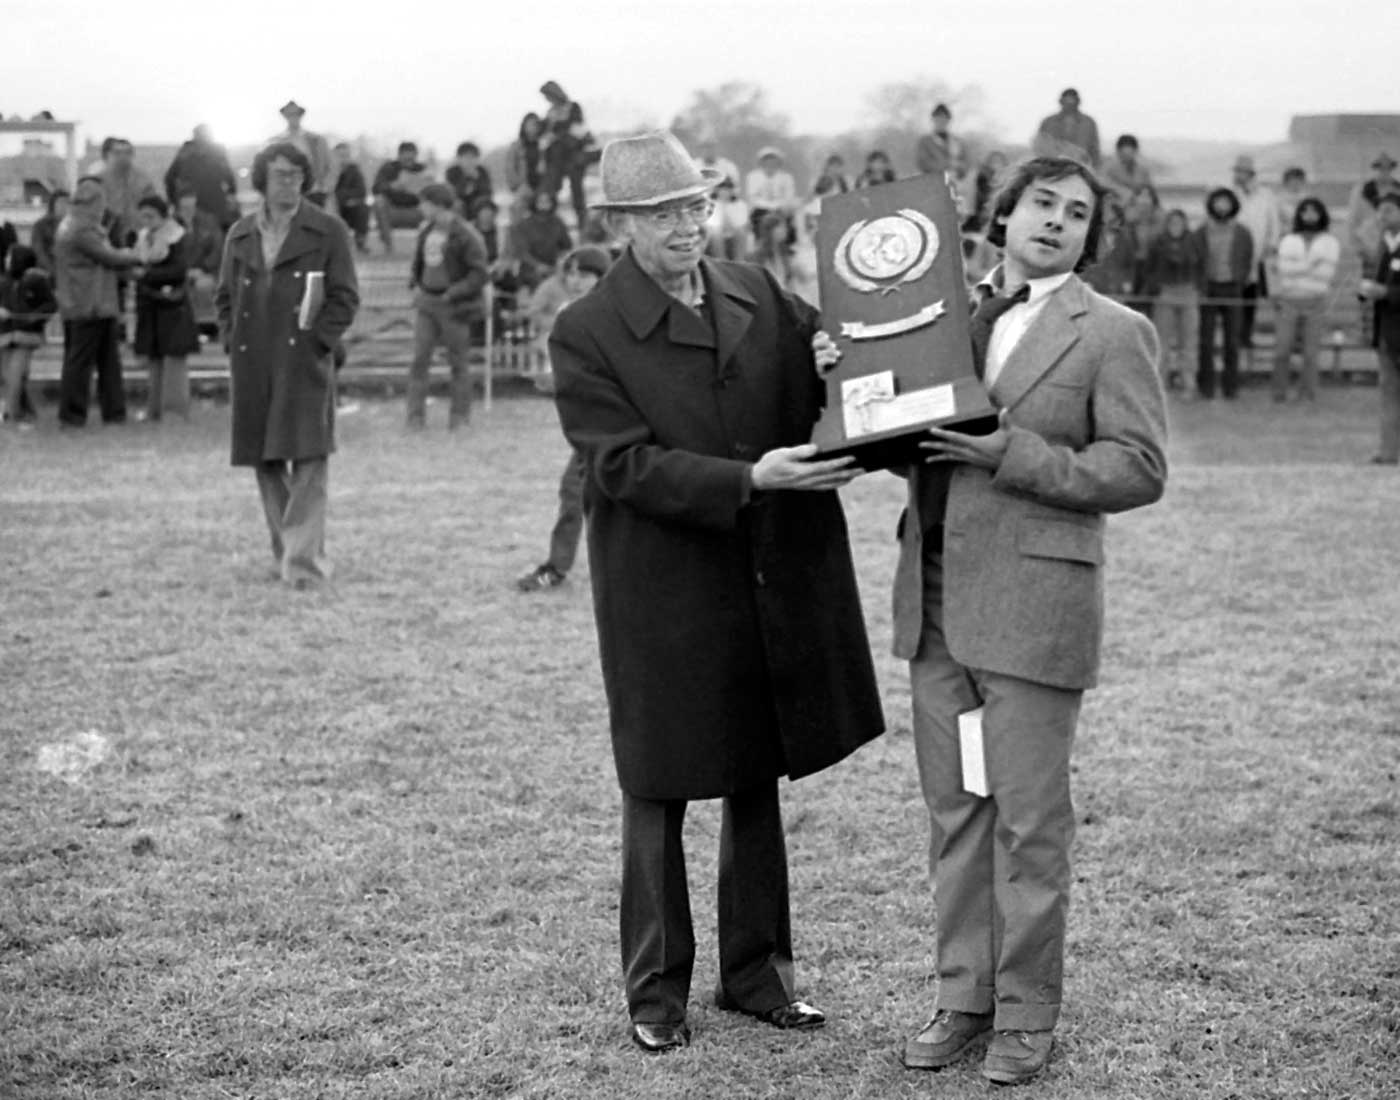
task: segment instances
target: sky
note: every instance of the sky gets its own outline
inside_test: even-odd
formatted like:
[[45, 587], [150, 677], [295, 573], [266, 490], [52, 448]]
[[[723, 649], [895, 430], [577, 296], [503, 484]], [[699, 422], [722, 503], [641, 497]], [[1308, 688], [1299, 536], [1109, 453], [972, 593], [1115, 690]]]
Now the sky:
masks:
[[1006, 141], [1025, 142], [1065, 86], [1075, 85], [1108, 142], [1118, 133], [1258, 142], [1284, 141], [1292, 114], [1400, 111], [1393, 57], [1400, 35], [1400, 6], [1392, 1], [1130, 0], [994, 0], [948, 3], [937, 0], [687, 0], [414, 0], [410, 3], [293, 3], [281, 0], [182, 6], [120, 19], [96, 18], [91, 0], [0, 0], [0, 113], [29, 117], [43, 108], [82, 124], [82, 136], [124, 135], [139, 143], [177, 143], [202, 121], [227, 145], [263, 141], [281, 128], [276, 109], [290, 97], [307, 106], [306, 128], [391, 142], [407, 136], [448, 155], [461, 139], [490, 147], [510, 141], [524, 112], [543, 108], [539, 84], [553, 78], [584, 106], [591, 126], [606, 133], [668, 123], [696, 90], [735, 80], [757, 82], [800, 133], [835, 134], [868, 122], [868, 94], [881, 84], [924, 77], [982, 89], [982, 126]]

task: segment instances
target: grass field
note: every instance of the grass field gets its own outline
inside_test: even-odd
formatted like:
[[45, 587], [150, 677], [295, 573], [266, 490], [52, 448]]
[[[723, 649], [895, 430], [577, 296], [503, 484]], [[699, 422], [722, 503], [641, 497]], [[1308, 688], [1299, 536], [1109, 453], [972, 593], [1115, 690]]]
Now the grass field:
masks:
[[[914, 770], [906, 670], [886, 655], [899, 482], [866, 477], [845, 492], [891, 731], [838, 769], [785, 789], [800, 992], [833, 1018], [819, 1034], [787, 1036], [711, 1007], [717, 804], [694, 805], [687, 824], [699, 952], [687, 1052], [651, 1060], [629, 1047], [617, 954], [618, 814], [585, 571], [555, 593], [521, 597], [509, 582], [542, 557], [565, 447], [546, 401], [504, 400], [462, 436], [403, 434], [401, 406], [369, 404], [344, 421], [333, 473], [329, 548], [340, 569], [335, 595], [291, 593], [273, 582], [252, 475], [226, 466], [227, 409], [202, 405], [193, 425], [0, 435], [0, 1098], [143, 1098], [970, 1097], [987, 1093], [973, 1060], [935, 1075], [903, 1071], [897, 1052], [931, 1005], [931, 902], [926, 870], [927, 825]], [[1265, 394], [1175, 410], [1172, 483], [1161, 505], [1111, 522], [1106, 678], [1087, 703], [1076, 748], [1079, 821], [1064, 1018], [1052, 1068], [1032, 1092], [1041, 1097], [1378, 1098], [1400, 1094], [1400, 474], [1361, 464], [1373, 451], [1374, 389], [1326, 390], [1318, 409], [1270, 405]], [[75, 783], [45, 772], [46, 749], [88, 731], [108, 739], [112, 752]]]

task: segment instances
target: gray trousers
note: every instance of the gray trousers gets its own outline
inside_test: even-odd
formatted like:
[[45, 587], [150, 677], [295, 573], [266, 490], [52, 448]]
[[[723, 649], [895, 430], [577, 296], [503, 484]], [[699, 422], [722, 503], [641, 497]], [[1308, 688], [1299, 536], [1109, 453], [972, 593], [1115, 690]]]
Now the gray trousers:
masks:
[[1289, 386], [1290, 362], [1295, 343], [1301, 342], [1301, 353], [1299, 387], [1300, 396], [1310, 398], [1316, 395], [1318, 379], [1318, 360], [1322, 339], [1322, 329], [1326, 319], [1326, 303], [1323, 298], [1302, 300], [1279, 299], [1277, 305], [1276, 338], [1271, 386], [1274, 397], [1285, 397]]
[[328, 460], [325, 456], [289, 462], [273, 461], [260, 463], [255, 470], [269, 532], [273, 556], [277, 562], [280, 576], [284, 582], [320, 582], [330, 579], [331, 567], [324, 550], [328, 476]]
[[419, 293], [416, 304], [414, 335], [415, 345], [407, 389], [407, 420], [412, 425], [422, 425], [425, 421], [430, 365], [434, 350], [440, 345], [445, 348], [450, 371], [450, 394], [449, 427], [457, 427], [469, 418], [472, 393], [467, 361], [471, 345], [470, 322], [454, 315], [454, 305], [441, 298]]
[[[1050, 1030], [1057, 1022], [1061, 1005], [1064, 944], [1071, 878], [1070, 851], [1075, 822], [1070, 790], [1069, 760], [1082, 694], [960, 665], [948, 652], [942, 629], [942, 575], [940, 555], [924, 553], [924, 619], [919, 651], [910, 665], [915, 745], [921, 784], [931, 821], [930, 861], [935, 885], [938, 1009], [995, 1014], [994, 1027], [1009, 1030]], [[968, 794], [962, 786], [958, 715], [982, 705], [984, 749], [990, 798]]]
[[[776, 779], [756, 787], [724, 799], [719, 853], [718, 926], [720, 987], [729, 1000], [749, 1012], [765, 1012], [791, 1002], [794, 988], [785, 844]], [[623, 793], [623, 866], [620, 923], [622, 958], [630, 1017], [637, 1022], [678, 1024], [685, 1021], [695, 950], [681, 833], [687, 802], [682, 800], [654, 801]]]

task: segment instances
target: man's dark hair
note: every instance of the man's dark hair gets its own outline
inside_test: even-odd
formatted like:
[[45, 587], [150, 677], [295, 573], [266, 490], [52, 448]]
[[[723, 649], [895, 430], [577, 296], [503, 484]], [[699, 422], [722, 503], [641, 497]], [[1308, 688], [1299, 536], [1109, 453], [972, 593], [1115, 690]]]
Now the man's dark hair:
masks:
[[1214, 212], [1214, 207], [1218, 199], [1223, 198], [1227, 200], [1230, 206], [1230, 212], [1225, 216], [1225, 220], [1237, 216], [1241, 208], [1240, 200], [1233, 190], [1224, 186], [1213, 189], [1207, 196], [1205, 204], [1208, 217], [1218, 220]]
[[1039, 181], [1053, 182], [1076, 176], [1085, 182], [1093, 195], [1094, 203], [1082, 253], [1073, 270], [1078, 273], [1096, 261], [1103, 226], [1105, 202], [1109, 190], [1085, 164], [1067, 157], [1043, 156], [1024, 160], [1010, 170], [993, 201], [986, 237], [988, 243], [1003, 249], [1006, 243], [1004, 220], [1013, 212], [1027, 188]]
[[931, 110], [931, 117], [943, 116], [951, 119], [952, 115], [951, 111], [946, 104], [940, 102]]
[[54, 215], [57, 202], [61, 199], [71, 199], [70, 192], [65, 189], [56, 189], [49, 195], [47, 207], [47, 211], [50, 216]]
[[130, 147], [132, 143], [128, 140], [120, 137], [113, 136], [109, 136], [104, 139], [100, 148], [100, 154], [103, 161], [114, 151], [122, 146]]
[[265, 147], [254, 158], [251, 173], [251, 181], [254, 188], [258, 193], [266, 195], [268, 171], [272, 161], [279, 158], [285, 159], [303, 173], [300, 189], [302, 194], [308, 193], [313, 185], [312, 167], [308, 157], [296, 146], [288, 142], [279, 142]]
[[397, 152], [398, 156], [402, 156], [406, 152], [411, 152], [416, 155], [419, 151], [416, 143], [409, 141], [403, 141], [398, 145]]
[[[1330, 215], [1325, 205], [1319, 199], [1310, 196], [1302, 199], [1296, 208], [1292, 227], [1293, 232], [1302, 234], [1305, 230], [1321, 232], [1327, 231], [1330, 226]], [[1311, 209], [1317, 211], [1318, 217], [1316, 225], [1305, 225], [1302, 219], [1304, 209]]]
[[1116, 149], [1131, 148], [1135, 151], [1139, 151], [1140, 147], [1139, 142], [1135, 135], [1126, 133], [1118, 137], [1115, 146]]
[[479, 157], [481, 154], [479, 146], [473, 142], [467, 141], [458, 145], [456, 152], [457, 156], [471, 155]]
[[1076, 88], [1072, 87], [1068, 87], [1061, 92], [1059, 98], [1062, 99], [1068, 96], [1074, 96], [1077, 100], [1081, 98]]
[[1378, 196], [1376, 204], [1377, 208], [1382, 204], [1390, 203], [1400, 207], [1400, 191], [1387, 191]]
[[1282, 175], [1282, 180], [1285, 182], [1295, 179], [1306, 181], [1306, 172], [1303, 168], [1296, 166], [1286, 168]]
[[155, 210], [163, 219], [169, 216], [169, 206], [166, 200], [159, 195], [149, 194], [138, 200], [137, 208], [149, 208]]

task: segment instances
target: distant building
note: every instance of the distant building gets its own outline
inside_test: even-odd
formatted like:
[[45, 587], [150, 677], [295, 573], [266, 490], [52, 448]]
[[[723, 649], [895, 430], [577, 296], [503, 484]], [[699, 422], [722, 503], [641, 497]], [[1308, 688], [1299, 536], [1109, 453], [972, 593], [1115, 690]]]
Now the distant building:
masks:
[[1385, 150], [1400, 158], [1400, 114], [1321, 114], [1293, 116], [1288, 138], [1300, 154], [1308, 158], [1298, 165], [1308, 171], [1310, 178], [1321, 181], [1353, 181], [1370, 175], [1370, 165], [1377, 152]]

